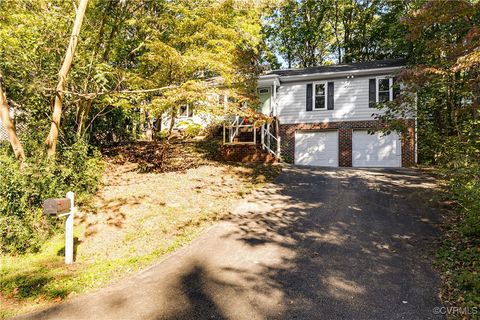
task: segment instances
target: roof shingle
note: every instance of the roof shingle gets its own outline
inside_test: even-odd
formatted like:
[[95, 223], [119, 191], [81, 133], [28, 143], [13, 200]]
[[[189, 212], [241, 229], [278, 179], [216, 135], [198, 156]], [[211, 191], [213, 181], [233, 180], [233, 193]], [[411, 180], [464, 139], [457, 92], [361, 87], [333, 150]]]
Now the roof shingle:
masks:
[[348, 71], [373, 69], [382, 68], [397, 67], [401, 67], [406, 65], [406, 59], [390, 59], [388, 60], [384, 60], [364, 62], [344, 64], [330, 65], [311, 67], [298, 69], [294, 69], [272, 70], [264, 74], [267, 75], [290, 76], [311, 74]]

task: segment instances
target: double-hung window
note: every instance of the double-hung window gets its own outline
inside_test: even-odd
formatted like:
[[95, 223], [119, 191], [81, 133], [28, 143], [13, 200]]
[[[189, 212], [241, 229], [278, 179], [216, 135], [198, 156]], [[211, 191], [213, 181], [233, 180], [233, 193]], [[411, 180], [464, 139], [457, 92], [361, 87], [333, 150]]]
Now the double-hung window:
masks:
[[381, 77], [377, 78], [377, 91], [376, 102], [379, 103], [383, 103], [388, 102], [393, 100], [393, 78], [389, 77]]
[[186, 105], [181, 105], [179, 109], [179, 112], [178, 117], [181, 118], [185, 118], [192, 117], [193, 115], [193, 108], [188, 104]]
[[319, 83], [314, 83], [313, 98], [314, 104], [314, 108], [317, 109], [326, 109], [327, 107], [327, 83], [325, 82], [317, 82]]

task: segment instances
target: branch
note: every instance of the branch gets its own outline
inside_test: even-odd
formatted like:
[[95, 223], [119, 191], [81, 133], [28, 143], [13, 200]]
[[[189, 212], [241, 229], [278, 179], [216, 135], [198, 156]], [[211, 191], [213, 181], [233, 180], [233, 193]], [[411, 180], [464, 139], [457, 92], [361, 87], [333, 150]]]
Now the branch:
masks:
[[129, 90], [119, 90], [105, 91], [90, 93], [82, 93], [71, 91], [58, 90], [51, 88], [44, 88], [44, 90], [49, 91], [66, 94], [72, 95], [79, 96], [86, 99], [94, 99], [99, 96], [105, 95], [122, 94], [137, 94], [155, 92], [159, 92], [164, 91], [170, 89], [177, 88], [180, 86], [174, 85], [170, 86], [149, 89]]

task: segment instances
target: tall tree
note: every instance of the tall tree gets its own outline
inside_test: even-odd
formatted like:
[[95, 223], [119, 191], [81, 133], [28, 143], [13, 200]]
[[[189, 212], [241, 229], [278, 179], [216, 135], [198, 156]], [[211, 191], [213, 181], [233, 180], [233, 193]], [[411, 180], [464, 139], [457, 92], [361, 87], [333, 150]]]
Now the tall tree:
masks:
[[288, 68], [291, 68], [297, 60], [296, 55], [296, 38], [298, 35], [297, 31], [294, 27], [296, 24], [296, 14], [292, 14], [298, 12], [298, 2], [294, 0], [285, 0], [280, 8], [274, 7], [270, 15], [265, 18], [265, 31], [267, 38], [268, 44], [274, 52], [280, 55], [286, 62]]
[[60, 126], [60, 122], [62, 114], [62, 108], [66, 84], [66, 80], [72, 64], [79, 37], [80, 31], [87, 7], [88, 0], [80, 0], [77, 10], [69, 42], [61, 68], [58, 74], [58, 83], [56, 89], [56, 94], [55, 98], [50, 131], [45, 142], [47, 149], [47, 154], [51, 156], [55, 155]]
[[[144, 0], [140, 1], [90, 0], [85, 8], [88, 12], [81, 25], [81, 45], [76, 45], [79, 38], [72, 35], [72, 2], [56, 2], [54, 6], [48, 0], [2, 0], [0, 4], [1, 11], [9, 14], [0, 15], [0, 66], [4, 74], [9, 96], [10, 107], [14, 107], [31, 134], [27, 138], [37, 140], [47, 136], [46, 143], [51, 155], [59, 143], [67, 145], [80, 138], [88, 139], [97, 129], [96, 123], [109, 123], [100, 130], [107, 131], [107, 137], [113, 137], [111, 126], [115, 124], [115, 130], [126, 130], [127, 122], [134, 117], [134, 108], [143, 107], [157, 117], [169, 105], [173, 108], [186, 101], [203, 100], [207, 102], [196, 106], [206, 112], [222, 111], [222, 106], [207, 99], [210, 94], [218, 94], [220, 86], [239, 102], [255, 98], [255, 80], [259, 70], [258, 60], [262, 38], [260, 20], [262, 11], [259, 4], [230, 0], [208, 1], [202, 0], [190, 1]], [[55, 101], [52, 120], [46, 116], [45, 106]], [[208, 78], [223, 77], [223, 83], [211, 87]], [[64, 39], [72, 36], [66, 54]], [[76, 20], [81, 17], [82, 5], [77, 8]], [[112, 116], [125, 120], [115, 122]], [[57, 65], [63, 65], [59, 73]]]
[[405, 57], [410, 52], [405, 37], [407, 31], [405, 26], [401, 24], [401, 18], [418, 7], [422, 0], [415, 1], [405, 0], [400, 1], [388, 0], [325, 0], [321, 1], [299, 0], [286, 0], [265, 19], [268, 40], [271, 50], [281, 56], [288, 66], [304, 67], [333, 62], [344, 63], [389, 58]]
[[[447, 1], [430, 1], [406, 17], [403, 22], [408, 30], [407, 40], [412, 44], [412, 55], [409, 68], [401, 74], [402, 81], [407, 85], [402, 98], [399, 103], [385, 106], [390, 110], [382, 119], [389, 121], [409, 112], [416, 112], [419, 125], [419, 153], [421, 161], [451, 164], [465, 165], [480, 161], [480, 122], [478, 121], [480, 112], [480, 52], [480, 3], [462, 0], [453, 2]], [[418, 102], [411, 100], [412, 92], [418, 97]]]
[[295, 1], [297, 0], [286, 0], [265, 19], [267, 26], [269, 41], [276, 51], [286, 61], [289, 68], [293, 66], [306, 67], [321, 64], [327, 57], [332, 34], [327, 25], [327, 17], [330, 11], [329, 1], [325, 0], [321, 1], [311, 0]]
[[161, 25], [151, 29], [153, 34], [146, 42], [145, 47], [146, 52], [140, 59], [141, 72], [136, 82], [149, 87], [166, 87], [162, 92], [151, 97], [151, 105], [147, 105], [156, 116], [166, 112], [174, 117], [179, 107], [184, 104], [189, 104], [198, 111], [213, 113], [223, 112], [223, 104], [211, 96], [222, 95], [224, 90], [228, 90], [229, 97], [239, 102], [254, 99], [255, 94], [256, 78], [259, 71], [258, 59], [261, 42], [260, 7], [255, 4], [242, 3], [234, 1], [221, 1], [213, 2], [204, 0], [188, 1], [183, 0], [167, 4], [160, 19], [176, 16], [182, 16], [182, 18], [173, 22], [168, 20], [170, 24], [167, 30]]
[[25, 153], [22, 145], [16, 133], [15, 127], [13, 122], [10, 117], [10, 107], [9, 107], [5, 91], [3, 87], [3, 78], [0, 72], [0, 118], [2, 122], [2, 125], [7, 132], [8, 138], [14, 152], [16, 158], [23, 162], [25, 159]]

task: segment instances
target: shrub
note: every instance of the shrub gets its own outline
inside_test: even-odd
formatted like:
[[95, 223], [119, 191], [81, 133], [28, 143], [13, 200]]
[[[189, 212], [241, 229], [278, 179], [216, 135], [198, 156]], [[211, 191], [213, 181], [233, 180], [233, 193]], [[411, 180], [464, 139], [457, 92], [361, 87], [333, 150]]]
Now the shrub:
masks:
[[192, 119], [188, 119], [180, 122], [179, 122], [178, 126], [182, 131], [184, 136], [188, 138], [192, 138], [196, 136], [201, 132], [202, 128], [201, 124], [195, 123]]
[[224, 136], [223, 135], [223, 122], [213, 121], [212, 121], [202, 130], [202, 134], [206, 136], [207, 139], [212, 139], [220, 137]]
[[460, 138], [453, 136], [445, 139], [445, 145], [440, 154], [440, 163], [442, 166], [444, 174], [448, 181], [449, 189], [454, 198], [458, 203], [464, 216], [462, 227], [462, 231], [468, 236], [480, 237], [480, 129], [480, 120], [465, 122], [461, 129], [462, 134]]
[[465, 168], [460, 168], [454, 171], [452, 170], [450, 173], [449, 187], [454, 197], [462, 209], [464, 217], [462, 228], [462, 230], [466, 235], [480, 237], [480, 165], [475, 167], [473, 166]]
[[69, 147], [64, 147], [58, 151], [58, 157], [54, 160], [45, 159], [39, 151], [30, 156], [21, 169], [18, 163], [9, 153], [4, 151], [0, 153], [0, 252], [7, 253], [22, 253], [38, 250], [40, 246], [57, 228], [58, 223], [56, 219], [44, 216], [42, 212], [42, 204], [44, 199], [54, 197], [62, 197], [70, 190], [75, 192], [79, 204], [83, 203], [96, 191], [102, 172], [102, 166], [98, 152], [91, 149], [86, 143], [79, 141]]
[[480, 253], [479, 249], [480, 243], [480, 120], [464, 122], [460, 128], [461, 135], [445, 137], [443, 139], [443, 145], [436, 159], [441, 166], [441, 170], [447, 183], [448, 190], [448, 196], [453, 198], [457, 204], [454, 213], [445, 226], [448, 231], [444, 234], [446, 239], [439, 253], [440, 260], [444, 266], [445, 280], [450, 288], [454, 288], [447, 297], [450, 302], [455, 301], [463, 306], [472, 307], [478, 306], [480, 299], [480, 283], [478, 275], [480, 271]]
[[162, 140], [168, 138], [169, 132], [170, 131], [166, 129], [164, 130], [163, 130], [159, 132], [158, 131], [156, 135], [157, 139], [158, 139]]

